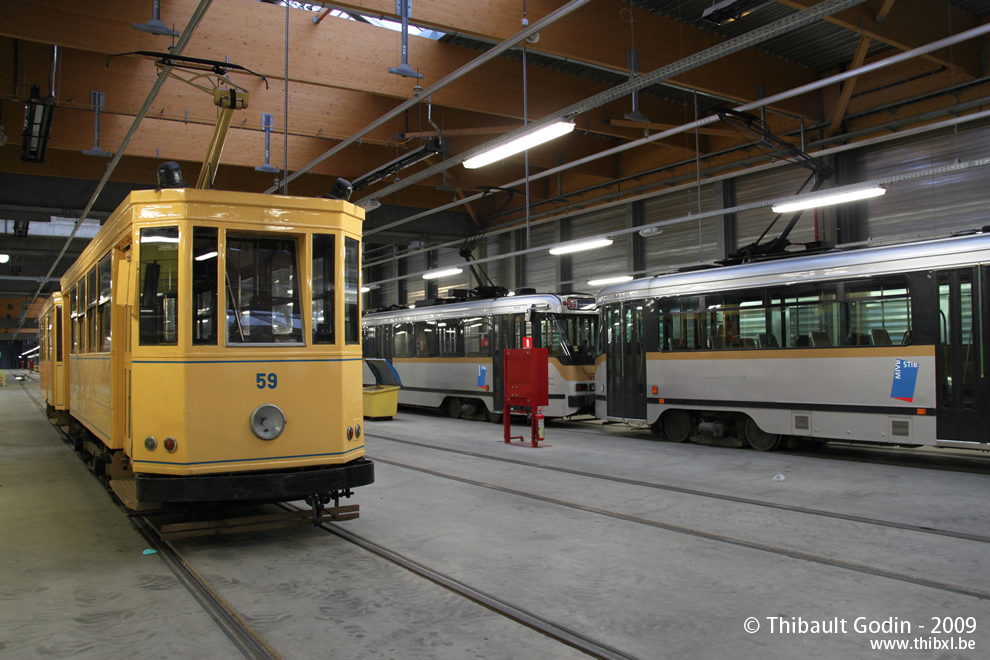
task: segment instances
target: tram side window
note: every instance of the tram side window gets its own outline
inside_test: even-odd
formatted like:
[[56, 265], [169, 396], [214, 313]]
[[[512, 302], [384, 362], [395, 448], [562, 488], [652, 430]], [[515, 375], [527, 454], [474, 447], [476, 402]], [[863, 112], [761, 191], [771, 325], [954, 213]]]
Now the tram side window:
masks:
[[313, 241], [312, 311], [313, 340], [314, 344], [330, 344], [335, 343], [335, 307], [334, 303], [335, 289], [334, 277], [335, 269], [335, 237], [331, 235], [314, 234]]
[[97, 275], [97, 268], [95, 266], [91, 268], [86, 277], [87, 285], [85, 309], [85, 322], [87, 339], [86, 346], [86, 352], [94, 352], [98, 350], [98, 327], [97, 303], [99, 290], [97, 284], [98, 280]]
[[140, 328], [139, 345], [177, 345], [177, 314], [179, 235], [178, 227], [154, 227], [141, 229], [140, 248]]
[[112, 339], [111, 328], [111, 315], [113, 306], [111, 302], [112, 278], [112, 255], [108, 254], [98, 263], [99, 287], [99, 295], [97, 303], [98, 308], [99, 344], [96, 349], [100, 351], [110, 351]]
[[849, 283], [845, 284], [845, 316], [846, 330], [843, 334], [843, 344], [852, 346], [901, 344], [904, 336], [909, 336], [911, 312], [908, 284], [905, 278], [897, 277], [874, 281]]
[[701, 302], [697, 297], [658, 301], [658, 307], [660, 323], [659, 332], [659, 344], [662, 350], [676, 351], [681, 350], [697, 350], [704, 347], [703, 338], [703, 314], [698, 309]]
[[718, 349], [724, 348], [743, 349], [771, 346], [766, 329], [766, 314], [761, 292], [750, 292], [707, 297], [708, 315], [707, 319], [710, 336], [709, 346]]
[[[490, 356], [489, 335], [490, 324], [488, 319], [484, 317], [473, 317], [462, 320], [464, 342], [467, 357], [486, 357]], [[505, 347], [509, 347], [507, 343]]]
[[218, 231], [216, 227], [193, 227], [192, 296], [192, 345], [217, 345], [218, 337], [217, 319], [218, 299]]
[[226, 284], [228, 288], [227, 317], [227, 345], [246, 344], [299, 343], [303, 341], [299, 296], [300, 281], [298, 277], [297, 242], [292, 238], [278, 238], [265, 235], [245, 235], [228, 233], [226, 255]]
[[393, 330], [393, 336], [394, 340], [392, 353], [394, 358], [406, 358], [413, 357], [413, 332], [412, 325], [407, 323], [395, 324]]
[[54, 309], [55, 343], [55, 360], [59, 362], [63, 361], [62, 348], [62, 334], [63, 330], [62, 325], [63, 324], [62, 319], [61, 308], [56, 306]]
[[360, 340], [360, 307], [359, 303], [360, 287], [360, 244], [358, 240], [345, 236], [344, 243], [344, 316], [345, 344], [358, 344]]
[[[524, 348], [523, 338], [533, 338], [533, 332], [532, 321], [528, 320], [524, 314], [515, 314], [508, 317], [509, 334], [505, 342], [505, 348]], [[542, 340], [543, 344], [539, 347], [548, 347], [547, 343], [549, 340], [548, 334], [544, 334]], [[533, 345], [538, 346], [538, 344]]]
[[770, 297], [772, 308], [772, 331], [775, 336], [781, 338], [782, 346], [797, 347], [820, 347], [837, 345], [837, 338], [841, 336], [840, 325], [840, 308], [834, 284], [814, 288], [800, 289], [795, 291], [771, 290]]
[[427, 322], [416, 322], [414, 325], [416, 341], [416, 355], [419, 357], [438, 357], [439, 353], [436, 326], [436, 322], [431, 321]]
[[366, 358], [375, 358], [379, 357], [378, 352], [377, 335], [375, 326], [368, 326], [363, 329], [362, 355]]
[[79, 299], [82, 294], [80, 288], [84, 288], [84, 283], [82, 281], [73, 286], [68, 297], [67, 303], [70, 307], [71, 342], [70, 353], [75, 354], [81, 352], [80, 337], [80, 331], [79, 327], [81, 322], [80, 315]]
[[438, 342], [440, 354], [447, 357], [458, 357], [463, 355], [464, 350], [460, 326], [455, 322], [444, 322], [442, 321], [437, 323]]

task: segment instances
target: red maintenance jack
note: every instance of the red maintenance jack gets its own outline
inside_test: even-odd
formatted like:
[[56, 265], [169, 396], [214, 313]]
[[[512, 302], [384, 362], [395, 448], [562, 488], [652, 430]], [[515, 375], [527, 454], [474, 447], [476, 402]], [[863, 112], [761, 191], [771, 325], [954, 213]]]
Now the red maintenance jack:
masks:
[[[548, 404], [548, 350], [544, 348], [504, 349], [504, 400], [503, 409], [504, 443], [526, 446], [524, 436], [510, 436], [511, 410], [528, 410], [531, 424], [531, 439], [529, 446], [536, 448], [544, 439], [544, 417], [539, 408]], [[519, 439], [519, 443], [511, 443], [515, 439]], [[546, 448], [551, 445], [543, 444]]]

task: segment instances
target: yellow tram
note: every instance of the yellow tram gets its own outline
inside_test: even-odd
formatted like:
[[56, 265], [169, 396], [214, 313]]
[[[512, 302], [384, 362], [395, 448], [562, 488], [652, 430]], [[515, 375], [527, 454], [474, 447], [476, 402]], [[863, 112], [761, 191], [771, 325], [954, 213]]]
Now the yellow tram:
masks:
[[46, 402], [46, 413], [56, 424], [68, 424], [68, 382], [64, 366], [65, 344], [63, 335], [64, 321], [64, 310], [61, 292], [54, 292], [45, 302], [39, 316], [39, 379], [41, 392]]
[[[306, 499], [317, 509], [352, 494], [352, 488], [374, 482], [374, 464], [366, 459], [362, 427], [361, 346], [359, 279], [362, 210], [346, 201], [184, 188], [132, 191], [61, 279], [66, 405], [73, 421], [76, 447], [90, 456], [96, 471], [132, 509], [147, 503], [272, 502]], [[43, 352], [46, 373], [58, 374], [58, 350]], [[48, 337], [58, 337], [56, 311], [49, 326]]]

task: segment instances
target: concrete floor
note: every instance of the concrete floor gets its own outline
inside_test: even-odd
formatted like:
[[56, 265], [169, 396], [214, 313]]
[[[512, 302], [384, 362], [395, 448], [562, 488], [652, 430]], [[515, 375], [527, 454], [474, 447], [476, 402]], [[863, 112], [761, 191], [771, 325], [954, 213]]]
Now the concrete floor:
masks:
[[[341, 526], [495, 597], [549, 618], [638, 658], [985, 658], [990, 644], [990, 543], [760, 505], [764, 502], [990, 537], [990, 475], [858, 462], [855, 449], [807, 455], [655, 442], [646, 433], [571, 423], [547, 427], [547, 448], [503, 446], [500, 426], [401, 412], [394, 420], [366, 423], [368, 454], [378, 460], [376, 484], [356, 491], [362, 517]], [[50, 426], [20, 384], [0, 390], [0, 530], [0, 657], [239, 657], [236, 651], [157, 557], [143, 555], [143, 539]], [[175, 544], [187, 559], [285, 658], [573, 658], [585, 656], [320, 530], [302, 528], [261, 534], [186, 540]], [[972, 633], [932, 634], [933, 617], [972, 617]], [[875, 640], [921, 640], [922, 650], [870, 650]], [[900, 634], [856, 632], [855, 620], [898, 625]], [[987, 465], [985, 456], [956, 460], [939, 453], [938, 462]], [[974, 642], [973, 650], [948, 650], [948, 640]]]

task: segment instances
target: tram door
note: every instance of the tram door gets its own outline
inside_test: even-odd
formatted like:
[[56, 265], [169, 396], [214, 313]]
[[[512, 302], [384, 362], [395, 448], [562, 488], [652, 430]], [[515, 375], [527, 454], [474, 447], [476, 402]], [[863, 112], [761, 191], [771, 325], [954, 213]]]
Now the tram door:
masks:
[[986, 415], [982, 413], [988, 401], [985, 371], [984, 336], [987, 330], [986, 307], [985, 300], [988, 289], [988, 269], [979, 268], [937, 272], [938, 300], [938, 342], [936, 346], [937, 412], [937, 435], [938, 439], [988, 443], [990, 437]]
[[502, 316], [491, 316], [489, 343], [491, 347], [492, 363], [492, 372], [491, 376], [493, 391], [493, 413], [504, 409], [504, 358], [503, 349], [508, 347], [502, 339], [508, 334], [509, 324], [508, 317]]
[[646, 368], [644, 338], [643, 306], [641, 302], [615, 303], [605, 306], [606, 351], [607, 413], [610, 417], [641, 420], [646, 420]]

